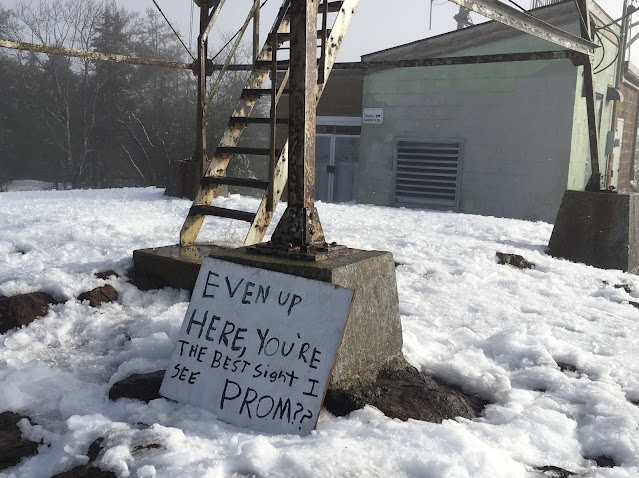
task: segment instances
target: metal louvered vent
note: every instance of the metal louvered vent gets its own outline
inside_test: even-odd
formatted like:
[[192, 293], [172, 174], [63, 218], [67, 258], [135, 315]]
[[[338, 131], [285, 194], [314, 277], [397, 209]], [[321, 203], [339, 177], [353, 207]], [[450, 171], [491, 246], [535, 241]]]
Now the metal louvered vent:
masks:
[[418, 140], [396, 140], [395, 205], [413, 207], [427, 206], [456, 207], [458, 202], [459, 178], [461, 159], [461, 141], [435, 140], [430, 141]]

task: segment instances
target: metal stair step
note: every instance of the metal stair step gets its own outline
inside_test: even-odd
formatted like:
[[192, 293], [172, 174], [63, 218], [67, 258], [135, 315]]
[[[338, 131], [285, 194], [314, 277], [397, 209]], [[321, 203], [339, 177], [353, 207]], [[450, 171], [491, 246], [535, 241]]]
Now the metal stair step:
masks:
[[[270, 149], [268, 148], [237, 147], [217, 147], [215, 154], [218, 155], [229, 155], [240, 154], [257, 155], [261, 155], [270, 156]], [[276, 150], [275, 153], [278, 158], [282, 150]]]
[[244, 221], [252, 223], [257, 213], [254, 213], [213, 206], [201, 205], [195, 205], [190, 208], [188, 215], [189, 217], [204, 216], [214, 216]]
[[[328, 11], [329, 13], [333, 13], [338, 12], [341, 8], [343, 4], [343, 1], [331, 1], [329, 2], [328, 3]], [[318, 9], [320, 13], [323, 12], [323, 2], [321, 1], [319, 2], [318, 3]]]
[[[291, 35], [290, 32], [285, 32], [281, 33], [278, 33], [277, 37], [279, 43], [287, 42], [291, 41], [290, 40]], [[317, 39], [321, 39], [323, 35], [323, 30], [318, 30], [317, 33]], [[330, 36], [331, 30], [330, 32], [330, 28], [327, 32], [327, 37]], [[270, 43], [271, 39], [269, 37], [268, 42]]]
[[[267, 117], [230, 117], [229, 124], [271, 124], [271, 119]], [[276, 124], [285, 125], [289, 124], [288, 118], [278, 117], [276, 120]]]
[[[242, 93], [242, 95], [246, 97], [249, 96], [270, 96], [271, 94], [272, 89], [244, 89]], [[289, 93], [289, 89], [287, 88], [285, 89], [284, 89], [282, 94], [284, 95], [288, 95]]]
[[213, 187], [218, 185], [222, 185], [244, 187], [248, 187], [258, 189], [267, 189], [270, 181], [251, 178], [243, 178], [220, 176], [206, 176], [202, 178], [202, 188], [208, 188]]
[[[267, 60], [259, 60], [255, 62], [255, 67], [256, 69], [263, 68], [270, 69], [272, 65], [272, 62]], [[289, 67], [289, 60], [279, 60], [281, 61], [277, 61], [277, 69], [280, 70], [287, 70]]]
[[[255, 69], [264, 68], [264, 69], [268, 68], [270, 69], [272, 65], [272, 61], [263, 60], [259, 60], [255, 62]], [[290, 66], [290, 60], [281, 60], [277, 62], [277, 71], [286, 71]], [[321, 62], [321, 58], [318, 58], [317, 62], [319, 67]]]

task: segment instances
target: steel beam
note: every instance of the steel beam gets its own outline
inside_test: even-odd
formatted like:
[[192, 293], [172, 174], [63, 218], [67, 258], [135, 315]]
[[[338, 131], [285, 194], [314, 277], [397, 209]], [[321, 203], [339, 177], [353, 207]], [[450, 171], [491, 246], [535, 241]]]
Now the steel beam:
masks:
[[201, 30], [201, 34], [199, 40], [200, 43], [207, 41], [209, 34], [215, 23], [224, 4], [225, 0], [217, 0], [217, 2], [213, 2], [213, 5], [207, 8], [214, 8], [210, 16], [207, 23], [205, 29]]
[[188, 70], [192, 69], [192, 64], [180, 62], [176, 62], [154, 59], [149, 59], [129, 56], [116, 54], [111, 54], [58, 47], [8, 40], [0, 39], [0, 47], [15, 49], [40, 53], [80, 58], [84, 58], [101, 61], [110, 61], [128, 64], [150, 66], [171, 68]]
[[[596, 93], [594, 87], [594, 74], [592, 64], [592, 59], [589, 61], [584, 63], [583, 68], [583, 75], [584, 93], [586, 101], [587, 116], [589, 139], [589, 145], [591, 164], [591, 176], [584, 188], [588, 191], [601, 191], [601, 176], [599, 160], [599, 127], [597, 122], [596, 101]], [[581, 23], [581, 35], [585, 38], [592, 38], [590, 19], [590, 11], [589, 4], [590, 0], [577, 0], [581, 15], [587, 20]]]
[[289, 12], [291, 16], [289, 114], [289, 126], [288, 205], [272, 236], [271, 243], [277, 246], [299, 247], [301, 252], [305, 252], [312, 244], [324, 243], [324, 236], [314, 203], [315, 197], [315, 160], [316, 114], [318, 84], [317, 53], [317, 5], [314, 1], [302, 0], [291, 0]]
[[581, 65], [590, 60], [588, 56], [580, 53], [568, 50], [558, 50], [556, 51], [545, 51], [501, 54], [479, 55], [452, 57], [440, 57], [420, 59], [400, 60], [392, 60], [361, 62], [355, 62], [335, 63], [333, 69], [346, 69], [372, 71], [396, 68], [425, 67], [495, 63], [514, 62], [557, 60], [568, 59], [576, 65]]
[[576, 36], [543, 21], [538, 19], [529, 13], [518, 10], [497, 0], [450, 0], [453, 2], [491, 19], [492, 19], [542, 39], [564, 47], [568, 49], [592, 56], [595, 51], [596, 45], [590, 41]]

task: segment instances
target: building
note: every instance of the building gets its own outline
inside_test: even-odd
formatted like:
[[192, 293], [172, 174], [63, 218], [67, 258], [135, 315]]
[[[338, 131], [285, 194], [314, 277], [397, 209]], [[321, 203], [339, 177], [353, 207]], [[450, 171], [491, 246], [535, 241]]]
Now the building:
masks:
[[[361, 203], [396, 206], [445, 208], [468, 213], [554, 222], [565, 189], [583, 189], [590, 175], [588, 128], [581, 67], [576, 66], [568, 59], [400, 68], [366, 72], [363, 79], [362, 116], [358, 163], [347, 166], [356, 172], [356, 200]], [[619, 29], [614, 25], [596, 32], [596, 42], [600, 45], [594, 62], [600, 144], [600, 167], [607, 185], [629, 190], [636, 131], [638, 84], [634, 68], [627, 67], [623, 82], [616, 84], [617, 57]], [[417, 59], [560, 50], [558, 46], [493, 21], [364, 56], [363, 62], [405, 59]], [[573, 1], [568, 1], [535, 9], [532, 14], [575, 35], [580, 35], [580, 17]], [[325, 139], [321, 116], [318, 120], [318, 198], [322, 200]], [[594, 25], [605, 25], [613, 20], [594, 3], [591, 11]], [[348, 197], [340, 194], [326, 199], [340, 200]]]

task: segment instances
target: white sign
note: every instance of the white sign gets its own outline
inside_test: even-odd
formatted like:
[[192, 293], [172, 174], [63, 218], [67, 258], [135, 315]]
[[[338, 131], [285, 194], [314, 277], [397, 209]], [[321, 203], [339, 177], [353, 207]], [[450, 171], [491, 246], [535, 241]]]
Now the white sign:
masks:
[[331, 284], [210, 258], [204, 258], [192, 297], [160, 390], [162, 396], [213, 411], [222, 421], [264, 432], [305, 435], [314, 430], [355, 292]]
[[363, 111], [362, 123], [367, 124], [383, 124], [384, 111], [383, 108], [364, 108]]

